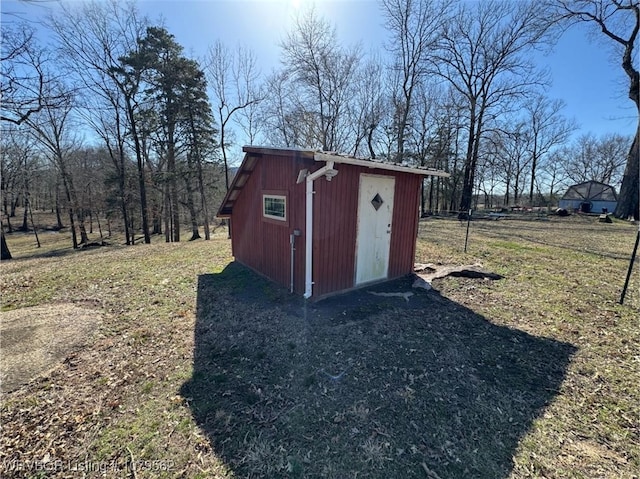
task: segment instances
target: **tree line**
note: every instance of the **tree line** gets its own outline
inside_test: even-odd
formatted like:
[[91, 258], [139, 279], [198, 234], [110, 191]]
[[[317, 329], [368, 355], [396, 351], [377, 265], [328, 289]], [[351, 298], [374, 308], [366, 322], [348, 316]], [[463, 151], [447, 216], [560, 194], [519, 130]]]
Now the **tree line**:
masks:
[[563, 101], [545, 96], [550, 77], [532, 62], [533, 52], [552, 46], [562, 28], [579, 22], [596, 27], [618, 48], [629, 83], [629, 96], [638, 109], [638, 72], [632, 57], [638, 33], [638, 1], [626, 0], [523, 1], [381, 0], [379, 6], [389, 36], [383, 52], [366, 54], [360, 45], [343, 45], [334, 26], [311, 10], [299, 16], [280, 44], [281, 67], [264, 76], [258, 69], [256, 56], [245, 47], [232, 48], [219, 40], [211, 45], [205, 58], [191, 59], [167, 28], [140, 15], [134, 2], [108, 1], [64, 5], [43, 22], [51, 41], [45, 46], [30, 23], [10, 22], [2, 28], [2, 209], [7, 228], [27, 229], [32, 208], [55, 211], [59, 228], [69, 223], [74, 248], [88, 242], [88, 230], [114, 224], [123, 229], [127, 245], [140, 240], [149, 243], [153, 234], [164, 235], [165, 241], [180, 241], [183, 227], [190, 226], [191, 239], [199, 239], [201, 229], [208, 240], [215, 211], [232, 178], [233, 150], [240, 138], [251, 144], [318, 149], [446, 170], [451, 177], [426, 179], [423, 186], [422, 211], [467, 211], [482, 195], [491, 207], [498, 191], [503, 205], [547, 206], [567, 183], [590, 179], [622, 185], [617, 216], [627, 218], [638, 214], [638, 137], [586, 134], [570, 142], [576, 123], [562, 115]]

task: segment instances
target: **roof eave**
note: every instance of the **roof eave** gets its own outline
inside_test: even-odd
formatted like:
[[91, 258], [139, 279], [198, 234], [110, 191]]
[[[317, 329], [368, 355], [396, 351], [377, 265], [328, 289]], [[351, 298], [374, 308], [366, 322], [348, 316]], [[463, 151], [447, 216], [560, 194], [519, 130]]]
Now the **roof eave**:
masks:
[[425, 176], [450, 177], [449, 173], [440, 170], [405, 166], [396, 164], [377, 161], [360, 159], [351, 157], [327, 153], [316, 152], [314, 157], [315, 161], [323, 162], [327, 162], [331, 161], [338, 164], [346, 164], [374, 169], [379, 169], [420, 175]]
[[366, 160], [348, 156], [305, 149], [285, 148], [274, 148], [245, 145], [242, 149], [245, 154], [244, 158], [216, 214], [217, 218], [230, 218], [237, 197], [253, 171], [259, 157], [265, 155], [273, 155], [290, 156], [295, 158], [310, 159], [319, 162], [333, 162], [337, 164], [345, 164], [373, 169], [378, 169], [426, 176], [449, 177], [449, 173], [440, 170], [416, 167], [412, 167], [372, 160]]

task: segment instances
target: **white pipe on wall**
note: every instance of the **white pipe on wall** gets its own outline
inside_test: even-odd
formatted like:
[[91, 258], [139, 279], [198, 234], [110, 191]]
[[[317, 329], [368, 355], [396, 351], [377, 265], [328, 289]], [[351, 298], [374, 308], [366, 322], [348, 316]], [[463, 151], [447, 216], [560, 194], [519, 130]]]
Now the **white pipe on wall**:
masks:
[[329, 179], [338, 173], [333, 169], [334, 161], [328, 161], [323, 167], [306, 176], [306, 213], [305, 236], [305, 289], [304, 298], [307, 299], [312, 296], [313, 284], [312, 278], [313, 250], [313, 197], [314, 193], [313, 186], [313, 182], [320, 177], [324, 175]]

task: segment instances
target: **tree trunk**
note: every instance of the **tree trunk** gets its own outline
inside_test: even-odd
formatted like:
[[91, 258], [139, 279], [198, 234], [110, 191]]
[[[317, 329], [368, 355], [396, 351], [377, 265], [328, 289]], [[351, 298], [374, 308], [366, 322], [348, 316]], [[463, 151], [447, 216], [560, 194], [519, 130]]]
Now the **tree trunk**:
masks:
[[153, 208], [152, 217], [152, 233], [155, 235], [162, 235], [163, 233], [162, 223], [163, 219], [163, 207], [158, 207], [157, 200]]
[[124, 149], [121, 147], [119, 151], [118, 166], [118, 187], [120, 208], [123, 220], [123, 223], [125, 231], [125, 239], [126, 245], [131, 245], [131, 233], [129, 227], [129, 220], [128, 215], [127, 200], [125, 170], [126, 172], [124, 161]]
[[172, 219], [172, 242], [180, 242], [180, 221], [179, 206], [177, 188], [177, 182], [173, 174], [170, 185], [170, 199]]
[[70, 227], [72, 235], [72, 244], [74, 249], [78, 248], [77, 234], [76, 229], [74, 215], [74, 205], [75, 203], [72, 198], [70, 187], [68, 183], [68, 179], [63, 171], [61, 171], [61, 174], [68, 204], [68, 210], [70, 223]]
[[137, 130], [136, 117], [131, 97], [125, 93], [125, 97], [127, 110], [127, 114], [132, 137], [134, 141], [134, 147], [137, 161], [138, 177], [141, 207], [141, 212], [142, 226], [144, 237], [144, 241], [147, 245], [151, 243], [149, 228], [147, 209], [146, 184], [145, 177], [144, 165], [140, 140]]
[[[189, 241], [192, 241], [201, 238], [199, 231], [199, 227], [197, 219], [197, 214], [195, 206], [194, 196], [194, 192], [190, 180], [188, 173], [184, 178], [185, 183], [185, 187], [187, 198], [187, 207], [189, 211], [190, 219], [192, 230], [192, 235]], [[190, 160], [189, 163], [189, 170], [192, 171], [192, 165]]]
[[72, 244], [74, 249], [78, 248], [77, 234], [75, 224], [73, 208], [70, 205], [68, 210], [70, 222], [70, 227], [72, 235]]
[[[535, 152], [532, 156], [531, 177], [530, 181], [529, 202], [529, 206], [534, 206], [534, 188], [536, 176], [537, 164], [537, 155]], [[536, 147], [534, 144], [534, 150]]]
[[178, 172], [176, 166], [175, 143], [174, 132], [175, 122], [172, 116], [167, 119], [167, 167], [169, 186], [169, 198], [171, 207], [172, 223], [172, 231], [171, 238], [173, 242], [180, 242], [180, 220], [178, 194], [177, 181]]
[[37, 248], [41, 248], [41, 245], [37, 231], [37, 230], [33, 217], [33, 211], [30, 201], [29, 203], [29, 198], [27, 198], [27, 202], [30, 215], [31, 222], [34, 234], [36, 240]]
[[435, 177], [432, 176], [429, 181], [429, 212], [432, 213], [434, 209], [433, 204], [433, 190], [435, 181]]
[[5, 216], [9, 216], [9, 205], [8, 196], [5, 192], [6, 188], [7, 189], [4, 183], [4, 176], [7, 176], [2, 172], [0, 177], [0, 181], [2, 185], [0, 189], [1, 192], [2, 190], [2, 197], [3, 211], [5, 215]]
[[28, 197], [26, 193], [25, 194], [24, 205], [23, 220], [21, 228], [19, 230], [24, 232], [28, 232], [28, 200], [29, 202]]
[[[200, 196], [201, 207], [204, 221], [204, 230], [205, 240], [210, 240], [210, 234], [208, 206], [206, 200], [203, 175], [202, 160], [198, 143], [192, 109], [190, 107], [189, 112], [190, 127], [191, 129], [193, 146], [195, 157], [195, 164], [197, 172], [198, 188]], [[191, 170], [193, 165], [189, 164]]]
[[11, 217], [15, 217], [16, 215], [16, 211], [19, 200], [19, 198], [17, 195], [10, 203], [10, 211], [9, 216]]
[[376, 159], [376, 155], [373, 146], [373, 134], [375, 129], [374, 128], [370, 128], [368, 129], [367, 140], [367, 146], [369, 151], [370, 159]]
[[[449, 179], [451, 186], [450, 195], [451, 195], [448, 207], [450, 211], [454, 211], [457, 200], [457, 189], [458, 179], [457, 175], [458, 157], [458, 140], [456, 136], [456, 152], [451, 170], [451, 176]], [[447, 207], [445, 203], [445, 208]]]
[[639, 219], [639, 199], [640, 192], [639, 181], [640, 171], [639, 167], [640, 157], [640, 125], [639, 123], [629, 154], [624, 174], [617, 205], [614, 215], [618, 218], [626, 219], [632, 217], [637, 220]]
[[110, 146], [109, 150], [112, 155], [112, 158], [115, 164], [118, 175], [118, 189], [120, 206], [125, 232], [125, 241], [127, 246], [132, 244], [133, 235], [130, 231], [128, 214], [127, 201], [126, 173], [125, 154], [125, 144], [121, 128], [120, 110], [115, 108], [116, 137], [118, 149], [117, 154], [117, 158], [113, 158]]
[[126, 245], [131, 245], [131, 236], [129, 228], [128, 215], [128, 209], [127, 211], [126, 197], [125, 180], [122, 176], [119, 180], [120, 206], [122, 215], [125, 232], [125, 239]]
[[477, 143], [479, 142], [477, 131], [479, 131], [479, 124], [477, 130], [474, 115], [472, 115], [469, 128], [469, 136], [467, 148], [467, 153], [464, 170], [464, 175], [462, 189], [462, 194], [459, 211], [462, 212], [466, 212], [472, 207], [473, 193], [475, 182], [475, 172], [477, 163], [478, 147]]
[[209, 215], [207, 202], [205, 194], [203, 174], [202, 167], [200, 158], [197, 160], [198, 172], [198, 186], [200, 195], [201, 203], [202, 210], [204, 219], [204, 228], [205, 240], [210, 240], [210, 234]]
[[[229, 173], [228, 162], [226, 153], [225, 138], [225, 126], [226, 122], [221, 121], [220, 138], [221, 138], [220, 147], [222, 152], [224, 168], [225, 176], [225, 192], [228, 192], [230, 184], [229, 177]], [[220, 108], [220, 117], [222, 121], [222, 111]]]
[[60, 230], [65, 227], [62, 221], [60, 202], [59, 185], [57, 182], [56, 187], [55, 208], [56, 218], [57, 224], [55, 229]]
[[[85, 214], [84, 209], [78, 206], [76, 210], [76, 215], [78, 219], [78, 228], [80, 232], [80, 244], [87, 244], [89, 241], [85, 225]], [[71, 184], [73, 204], [76, 205], [78, 204], [77, 200], [77, 196], [72, 184]]]
[[464, 170], [464, 176], [462, 188], [462, 194], [459, 212], [466, 212], [472, 207], [473, 193], [475, 182], [475, 176], [479, 151], [480, 134], [482, 126], [482, 118], [483, 112], [481, 106], [480, 113], [476, 116], [476, 109], [477, 105], [473, 103], [471, 107], [469, 129], [469, 136], [467, 144], [467, 151]]
[[0, 259], [4, 261], [4, 260], [8, 260], [12, 259], [12, 256], [9, 249], [5, 239], [4, 233], [0, 226], [0, 232], [1, 252]]
[[165, 238], [165, 242], [169, 243], [172, 239], [171, 212], [171, 206], [169, 198], [169, 190], [168, 183], [165, 182], [164, 189], [163, 202], [164, 230]]
[[397, 153], [395, 161], [397, 163], [402, 163], [404, 154], [405, 131], [407, 123], [409, 106], [407, 102], [403, 109], [402, 118], [398, 124], [397, 143]]

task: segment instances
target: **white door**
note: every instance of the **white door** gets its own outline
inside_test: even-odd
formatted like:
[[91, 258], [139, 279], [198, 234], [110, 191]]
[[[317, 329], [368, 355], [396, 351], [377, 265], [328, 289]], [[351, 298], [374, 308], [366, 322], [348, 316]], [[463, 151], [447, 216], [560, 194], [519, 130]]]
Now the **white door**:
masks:
[[394, 197], [395, 177], [361, 174], [360, 181], [357, 228], [356, 259], [356, 285], [368, 282], [388, 278], [388, 268]]

